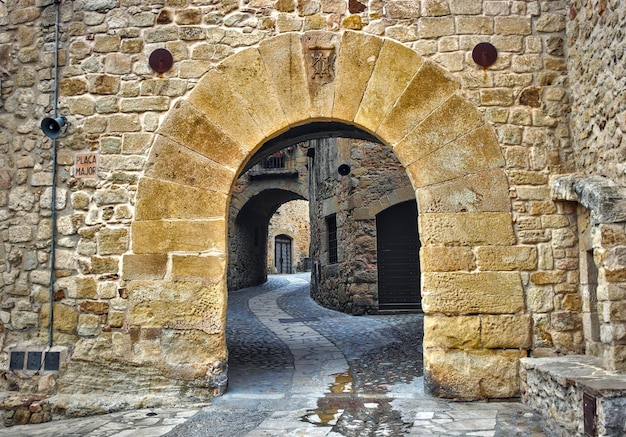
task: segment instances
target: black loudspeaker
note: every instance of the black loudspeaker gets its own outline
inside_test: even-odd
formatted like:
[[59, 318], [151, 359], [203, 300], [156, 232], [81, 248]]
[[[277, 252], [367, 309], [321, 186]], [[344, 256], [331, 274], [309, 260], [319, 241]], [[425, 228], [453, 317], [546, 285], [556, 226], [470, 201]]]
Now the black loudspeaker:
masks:
[[345, 164], [341, 164], [338, 168], [338, 172], [341, 176], [345, 176], [349, 174], [350, 174], [351, 169], [349, 165], [344, 163]]
[[58, 138], [61, 134], [61, 130], [64, 125], [68, 122], [65, 116], [60, 116], [55, 118], [44, 118], [41, 123], [41, 129], [45, 135], [50, 138], [54, 139]]

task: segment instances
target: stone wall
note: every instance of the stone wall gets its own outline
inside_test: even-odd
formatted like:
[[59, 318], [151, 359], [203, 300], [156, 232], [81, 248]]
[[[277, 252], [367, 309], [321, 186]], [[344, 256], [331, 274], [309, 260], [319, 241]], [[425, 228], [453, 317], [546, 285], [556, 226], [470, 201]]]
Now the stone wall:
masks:
[[626, 304], [623, 291], [626, 284], [623, 272], [626, 268], [626, 262], [621, 254], [625, 251], [624, 229], [626, 218], [622, 206], [626, 194], [623, 188], [626, 182], [625, 171], [626, 146], [623, 142], [626, 120], [626, 108], [623, 94], [624, 82], [624, 69], [622, 60], [624, 52], [623, 34], [626, 17], [626, 5], [613, 1], [571, 1], [569, 7], [569, 21], [567, 26], [568, 70], [572, 108], [571, 118], [573, 151], [576, 159], [570, 159], [576, 167], [576, 177], [556, 179], [555, 192], [560, 198], [578, 202], [580, 206], [581, 238], [582, 294], [585, 312], [585, 333], [588, 353], [601, 357], [606, 367], [622, 371], [626, 369], [626, 316], [621, 310]]
[[589, 356], [569, 356], [554, 358], [522, 358], [521, 380], [522, 400], [544, 417], [546, 426], [554, 436], [563, 437], [593, 435], [599, 437], [618, 437], [623, 435], [626, 428], [626, 414], [624, 408], [626, 404], [626, 375], [613, 373], [603, 368], [601, 359]]
[[568, 160], [581, 175], [602, 175], [622, 186], [626, 185], [626, 145], [623, 140], [626, 129], [626, 103], [623, 91], [625, 74], [624, 59], [624, 30], [626, 26], [626, 6], [623, 2], [599, 0], [570, 0], [567, 27], [567, 70], [571, 107], [572, 155]]
[[[114, 0], [60, 2], [59, 111], [70, 123], [58, 142], [58, 179], [52, 180], [52, 142], [38, 129], [42, 119], [53, 114], [56, 5], [50, 0], [24, 0], [0, 3], [0, 127], [0, 233], [1, 237], [0, 368], [7, 370], [10, 350], [48, 343], [51, 218], [51, 186], [57, 182], [57, 244], [53, 304], [54, 343], [68, 348], [67, 372], [53, 385], [7, 372], [1, 383], [2, 392], [48, 394], [96, 393], [105, 385], [116, 393], [141, 392], [150, 379], [156, 383], [149, 395], [162, 402], [190, 392], [204, 399], [225, 389], [226, 348], [224, 340], [227, 211], [235, 179], [245, 162], [265, 140], [293, 126], [321, 119], [339, 119], [368, 129], [387, 141], [407, 170], [420, 205], [426, 306], [430, 318], [426, 335], [425, 363], [436, 394], [458, 397], [504, 397], [516, 395], [518, 356], [579, 352], [583, 345], [576, 231], [575, 206], [551, 199], [547, 176], [576, 168], [567, 115], [571, 96], [577, 120], [573, 132], [577, 152], [595, 143], [578, 139], [585, 113], [589, 87], [567, 88], [567, 68], [592, 67], [590, 62], [567, 64], [564, 52], [566, 23], [572, 2], [435, 0], [407, 3], [323, 1], [253, 1], [246, 4], [197, 0]], [[338, 53], [335, 82], [305, 81], [293, 71], [306, 71], [302, 54], [317, 42], [338, 45], [344, 36], [346, 51]], [[99, 153], [98, 179], [75, 179], [72, 166], [77, 151]], [[498, 62], [484, 70], [472, 62], [471, 51], [478, 42], [490, 41], [498, 50]], [[173, 54], [173, 69], [159, 74], [151, 69], [147, 60], [155, 48], [166, 48]], [[600, 10], [617, 11], [615, 2], [589, 2], [594, 32], [601, 29]], [[488, 365], [497, 375], [477, 391], [477, 379]], [[586, 31], [577, 39], [571, 29], [569, 34], [589, 56], [605, 56], [585, 47]], [[493, 283], [507, 286], [513, 297], [501, 299]], [[613, 132], [611, 119], [600, 131], [601, 116], [592, 115], [599, 132]], [[467, 301], [449, 298], [456, 288], [466, 291]], [[569, 18], [583, 28], [584, 14]], [[134, 398], [123, 407], [146, 403]], [[120, 407], [107, 403], [101, 411]]]

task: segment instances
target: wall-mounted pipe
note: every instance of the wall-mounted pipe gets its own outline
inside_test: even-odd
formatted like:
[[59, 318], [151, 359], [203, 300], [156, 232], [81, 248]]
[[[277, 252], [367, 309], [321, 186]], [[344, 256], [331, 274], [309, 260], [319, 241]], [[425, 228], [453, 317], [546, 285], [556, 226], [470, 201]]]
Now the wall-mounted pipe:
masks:
[[[50, 260], [49, 297], [49, 316], [48, 339], [48, 347], [53, 347], [54, 295], [55, 276], [56, 226], [56, 190], [57, 168], [57, 138], [52, 138], [52, 151], [53, 155], [52, 164], [51, 211], [51, 237]], [[56, 13], [55, 22], [55, 48], [53, 106], [53, 116], [56, 120], [58, 109], [58, 82], [59, 36], [60, 14], [60, 6], [61, 0], [55, 0]]]

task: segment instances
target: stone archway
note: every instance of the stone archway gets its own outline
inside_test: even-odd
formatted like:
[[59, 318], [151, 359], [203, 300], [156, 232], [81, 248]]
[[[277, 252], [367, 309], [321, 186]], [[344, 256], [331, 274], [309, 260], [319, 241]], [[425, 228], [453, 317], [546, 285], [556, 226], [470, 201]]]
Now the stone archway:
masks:
[[[228, 200], [235, 179], [248, 160], [268, 140], [295, 127], [321, 121], [337, 121], [369, 132], [391, 147], [408, 172], [418, 200], [423, 269], [422, 296], [426, 315], [424, 347], [426, 383], [436, 395], [472, 398], [513, 396], [518, 392], [517, 373], [519, 356], [526, 356], [527, 339], [502, 339], [497, 334], [505, 327], [521, 332], [528, 329], [520, 274], [505, 261], [521, 250], [515, 243], [507, 181], [503, 169], [504, 161], [493, 130], [473, 105], [460, 96], [460, 85], [443, 71], [408, 48], [393, 41], [354, 32], [338, 33], [283, 34], [233, 55], [204, 75], [190, 95], [172, 108], [155, 136], [145, 173], [139, 185], [135, 220], [132, 224], [132, 253], [124, 258], [124, 271], [132, 273], [133, 265], [157, 265], [163, 276], [128, 282], [130, 326], [159, 334], [162, 352], [154, 364], [179, 384], [223, 388], [225, 359], [226, 253]], [[502, 259], [502, 262], [481, 263], [481, 259]]]

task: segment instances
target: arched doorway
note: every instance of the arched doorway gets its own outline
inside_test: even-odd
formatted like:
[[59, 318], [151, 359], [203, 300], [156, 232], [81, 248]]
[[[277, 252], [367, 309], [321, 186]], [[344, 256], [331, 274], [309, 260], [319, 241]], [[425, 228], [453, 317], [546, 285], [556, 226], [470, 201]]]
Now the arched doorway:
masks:
[[[262, 42], [259, 47], [242, 50], [205, 74], [188, 97], [175, 105], [156, 133], [144, 175], [139, 184], [135, 220], [132, 224], [132, 252], [123, 259], [126, 264], [135, 257], [163, 265], [167, 272], [161, 279], [129, 282], [129, 321], [139, 329], [166, 329], [169, 334], [161, 337], [161, 354], [154, 366], [167, 370], [168, 377], [182, 386], [224, 387], [227, 355], [224, 334], [226, 299], [225, 263], [228, 201], [235, 178], [264, 143], [292, 129], [325, 120], [359, 128], [391, 147], [407, 170], [418, 200], [423, 262], [422, 302], [425, 314], [425, 374], [428, 388], [437, 395], [460, 397], [510, 397], [518, 393], [517, 374], [519, 357], [527, 355], [523, 347], [506, 349], [484, 342], [481, 315], [491, 315], [490, 322], [498, 323], [499, 316], [520, 314], [526, 311], [520, 273], [504, 267], [497, 271], [483, 271], [443, 262], [478, 247], [505, 247], [514, 252], [515, 239], [504, 161], [492, 127], [485, 122], [477, 109], [459, 94], [459, 84], [438, 67], [399, 43], [355, 32], [342, 33], [312, 32], [301, 35], [290, 32]], [[441, 332], [460, 323], [471, 323], [470, 340], [463, 349], [452, 346]], [[326, 57], [335, 69], [317, 71], [313, 58]], [[195, 347], [191, 353], [175, 353], [183, 344]], [[485, 367], [497, 368], [499, 372], [484, 372]], [[152, 201], [159, 194], [161, 202]]]

